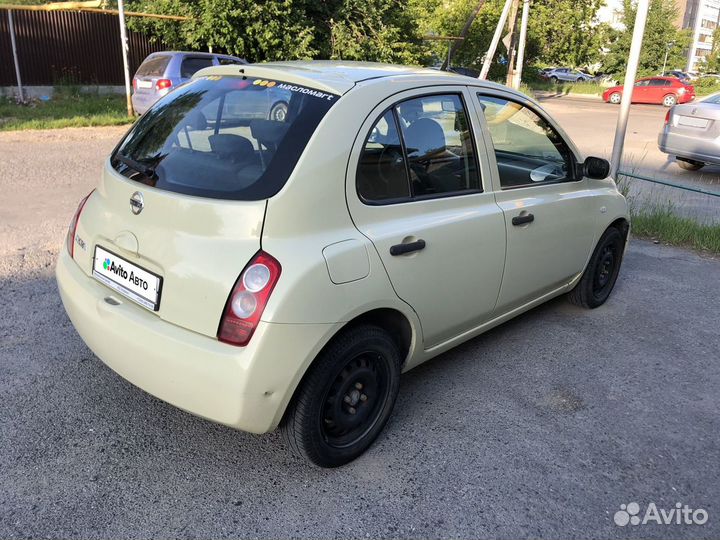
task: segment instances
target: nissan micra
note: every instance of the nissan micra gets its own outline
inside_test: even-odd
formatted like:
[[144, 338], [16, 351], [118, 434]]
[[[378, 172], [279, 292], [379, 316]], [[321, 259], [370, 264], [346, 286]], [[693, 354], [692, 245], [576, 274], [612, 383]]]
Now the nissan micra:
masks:
[[[215, 67], [197, 72], [192, 81], [159, 100], [127, 133], [106, 161], [98, 187], [79, 203], [55, 270], [64, 307], [81, 337], [103, 362], [138, 387], [193, 414], [242, 430], [260, 434], [281, 427], [290, 448], [319, 466], [334, 467], [356, 458], [374, 441], [388, 420], [398, 393], [400, 374], [549, 299], [565, 293], [576, 304], [592, 309], [605, 303], [616, 281], [629, 231], [627, 204], [610, 177], [608, 161], [590, 157], [583, 161], [576, 147], [539, 105], [522, 94], [496, 84], [434, 70], [377, 64], [315, 61]], [[257, 102], [249, 96], [281, 89], [290, 95], [285, 119], [252, 118], [243, 108]]]

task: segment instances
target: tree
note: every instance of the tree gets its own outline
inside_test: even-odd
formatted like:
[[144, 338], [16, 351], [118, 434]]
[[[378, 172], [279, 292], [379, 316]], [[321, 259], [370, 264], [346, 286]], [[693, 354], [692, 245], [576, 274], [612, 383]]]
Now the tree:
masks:
[[[606, 25], [596, 24], [597, 11], [605, 0], [533, 0], [531, 4], [525, 58], [526, 66], [539, 61], [551, 65], [585, 66], [598, 60], [601, 50], [601, 39]], [[413, 0], [419, 19], [419, 25], [423, 33], [430, 33], [456, 35], [463, 27], [464, 23], [477, 5], [477, 0], [455, 0], [451, 2], [440, 0]], [[505, 0], [487, 0], [472, 25], [465, 41], [461, 44], [453, 58], [453, 64], [479, 69], [499, 19]], [[506, 49], [500, 44], [490, 71], [490, 79], [502, 78], [506, 70], [503, 64]], [[433, 42], [427, 46], [437, 63], [447, 54], [447, 44], [443, 42]]]
[[[691, 40], [690, 31], [677, 29], [673, 22], [677, 16], [677, 10], [674, 0], [651, 0], [638, 67], [639, 76], [658, 74], [662, 69], [666, 51], [668, 50], [667, 69], [683, 68], [686, 61], [684, 51], [689, 47]], [[624, 0], [623, 23], [627, 29], [620, 31], [612, 31], [610, 37], [610, 50], [603, 63], [604, 70], [620, 77], [624, 76], [632, 38], [636, 13], [636, 9], [631, 0]]]
[[129, 0], [128, 9], [165, 14], [189, 15], [193, 20], [181, 23], [149, 19], [132, 19], [129, 23], [131, 28], [156, 37], [172, 48], [221, 51], [240, 56], [252, 62], [287, 59], [324, 58], [414, 63], [420, 59], [421, 44], [415, 20], [407, 7], [407, 0], [265, 0], [261, 2], [250, 0]]

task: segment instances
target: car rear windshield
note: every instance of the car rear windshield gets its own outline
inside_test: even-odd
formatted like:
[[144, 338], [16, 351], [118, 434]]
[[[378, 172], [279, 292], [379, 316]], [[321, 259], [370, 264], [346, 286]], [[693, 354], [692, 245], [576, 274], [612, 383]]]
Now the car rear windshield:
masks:
[[136, 77], [162, 77], [171, 57], [168, 55], [161, 55], [159, 56], [155, 56], [147, 59], [141, 64], [136, 73]]
[[234, 200], [259, 200], [274, 196], [285, 184], [311, 136], [338, 96], [317, 90], [280, 81], [238, 76], [204, 76], [181, 86], [160, 100], [140, 118], [111, 156], [111, 164], [116, 171], [133, 180], [164, 190], [210, 198]]

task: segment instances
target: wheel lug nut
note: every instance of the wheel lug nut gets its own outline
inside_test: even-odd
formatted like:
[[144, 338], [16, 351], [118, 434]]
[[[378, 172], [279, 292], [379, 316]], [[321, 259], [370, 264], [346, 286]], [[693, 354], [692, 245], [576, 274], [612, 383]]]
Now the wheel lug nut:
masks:
[[352, 407], [349, 407], [349, 410], [350, 414], [356, 414], [356, 408]]
[[355, 388], [358, 390], [362, 390], [363, 386], [360, 382], [356, 382], [355, 384]]
[[361, 393], [360, 400], [364, 402], [367, 401], [368, 397], [364, 394], [362, 394]]
[[346, 395], [343, 399], [344, 402], [349, 404], [350, 402], [351, 404], [351, 400], [350, 396]]

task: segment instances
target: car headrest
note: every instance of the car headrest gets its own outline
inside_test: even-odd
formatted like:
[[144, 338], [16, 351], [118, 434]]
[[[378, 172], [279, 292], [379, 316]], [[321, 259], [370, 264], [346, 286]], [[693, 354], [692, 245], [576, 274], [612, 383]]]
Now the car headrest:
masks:
[[405, 131], [405, 140], [409, 155], [415, 154], [422, 155], [435, 151], [445, 150], [446, 146], [446, 142], [443, 130], [439, 123], [432, 119], [428, 118], [420, 118], [412, 123]]
[[210, 145], [212, 152], [222, 157], [234, 159], [246, 159], [254, 156], [254, 148], [251, 142], [243, 136], [231, 134], [215, 134], [208, 137], [208, 141]]
[[198, 110], [194, 110], [187, 115], [185, 119], [185, 124], [189, 129], [194, 130], [203, 130], [207, 129], [207, 120], [203, 113]]
[[287, 122], [283, 122], [268, 120], [255, 119], [251, 121], [250, 126], [252, 136], [257, 140], [267, 145], [268, 144], [277, 145], [284, 136], [288, 129], [289, 125]]

